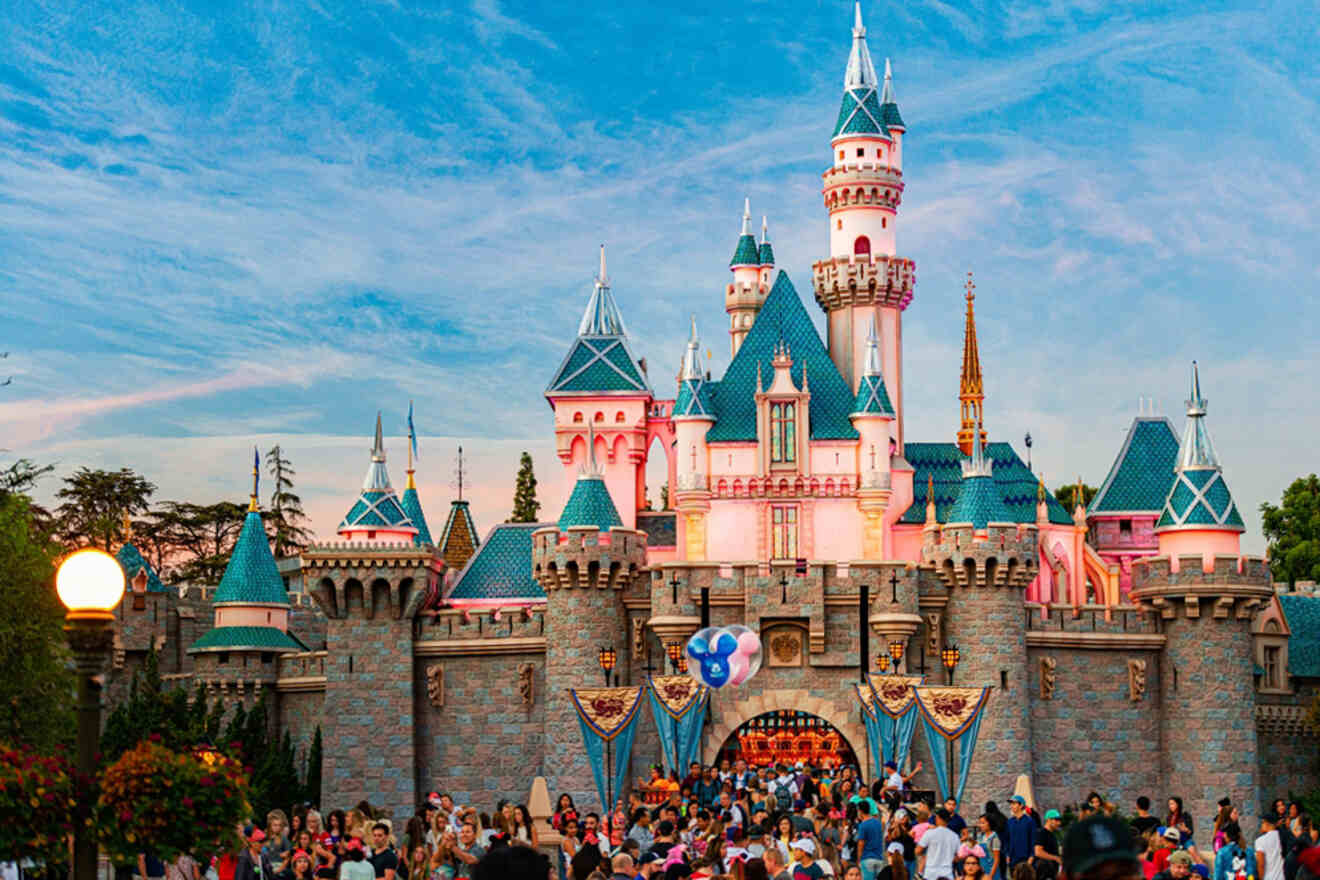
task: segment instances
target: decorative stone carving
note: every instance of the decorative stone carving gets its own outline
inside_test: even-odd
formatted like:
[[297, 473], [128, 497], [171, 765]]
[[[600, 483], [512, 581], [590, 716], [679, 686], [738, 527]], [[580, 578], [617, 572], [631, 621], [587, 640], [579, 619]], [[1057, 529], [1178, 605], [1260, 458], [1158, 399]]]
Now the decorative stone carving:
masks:
[[764, 658], [767, 667], [792, 667], [801, 666], [803, 661], [803, 642], [801, 630], [792, 626], [775, 628], [769, 632], [765, 643], [769, 649]]
[[1147, 679], [1147, 661], [1143, 659], [1128, 659], [1129, 697], [1130, 701], [1135, 702], [1143, 701], [1146, 689]]
[[941, 616], [938, 612], [929, 612], [924, 615], [927, 631], [927, 656], [938, 657], [941, 649], [941, 636], [940, 632]]
[[645, 653], [645, 619], [640, 617], [636, 617], [631, 620], [632, 628], [632, 655], [634, 659], [640, 659], [644, 657]]
[[524, 706], [531, 706], [534, 702], [534, 677], [535, 667], [530, 663], [524, 663], [519, 668], [519, 679], [518, 683], [519, 691]]
[[427, 691], [428, 699], [433, 707], [444, 707], [444, 669], [442, 664], [431, 664], [426, 671]]
[[1040, 661], [1040, 698], [1046, 700], [1053, 699], [1055, 689], [1057, 660], [1050, 656], [1041, 656]]

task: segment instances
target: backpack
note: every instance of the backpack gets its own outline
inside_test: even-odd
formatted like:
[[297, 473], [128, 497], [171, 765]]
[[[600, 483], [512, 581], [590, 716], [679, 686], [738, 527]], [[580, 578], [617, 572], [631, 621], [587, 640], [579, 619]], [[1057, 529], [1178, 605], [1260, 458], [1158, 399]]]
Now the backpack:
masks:
[[777, 801], [782, 809], [791, 809], [793, 804], [793, 794], [787, 783], [777, 779], [773, 792]]

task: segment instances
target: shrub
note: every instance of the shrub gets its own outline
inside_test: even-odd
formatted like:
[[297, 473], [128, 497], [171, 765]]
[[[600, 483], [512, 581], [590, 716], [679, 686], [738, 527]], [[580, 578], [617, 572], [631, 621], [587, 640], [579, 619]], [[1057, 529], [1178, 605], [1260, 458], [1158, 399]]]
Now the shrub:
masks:
[[68, 836], [73, 832], [73, 810], [75, 806], [75, 788], [72, 768], [62, 755], [43, 756], [28, 748], [0, 745], [0, 861], [17, 861], [28, 859], [48, 864], [62, 864], [68, 861]]

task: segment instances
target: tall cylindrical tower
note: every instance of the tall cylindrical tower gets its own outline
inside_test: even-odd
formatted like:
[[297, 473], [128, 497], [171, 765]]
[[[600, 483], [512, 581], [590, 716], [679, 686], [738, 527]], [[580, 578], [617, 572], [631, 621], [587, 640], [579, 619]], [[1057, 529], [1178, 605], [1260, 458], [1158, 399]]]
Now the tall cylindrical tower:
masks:
[[870, 57], [858, 3], [841, 107], [831, 141], [831, 166], [824, 172], [822, 194], [829, 216], [830, 256], [813, 264], [813, 282], [817, 301], [826, 312], [829, 355], [855, 392], [860, 380], [871, 320], [879, 326], [882, 362], [897, 414], [897, 438], [902, 449], [901, 313], [913, 298], [914, 263], [896, 255], [896, 218], [904, 187], [902, 176], [902, 140], [906, 131], [894, 97], [888, 61], [882, 88]]

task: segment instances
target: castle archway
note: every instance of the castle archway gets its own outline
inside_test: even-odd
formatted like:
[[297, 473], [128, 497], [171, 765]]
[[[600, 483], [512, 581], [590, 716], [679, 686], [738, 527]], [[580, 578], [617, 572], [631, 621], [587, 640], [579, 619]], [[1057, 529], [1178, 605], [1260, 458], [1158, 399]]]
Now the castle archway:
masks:
[[792, 709], [780, 709], [761, 714], [739, 725], [720, 745], [715, 758], [716, 762], [744, 760], [752, 767], [767, 767], [781, 763], [791, 765], [801, 762], [814, 767], [862, 766], [862, 762], [842, 732], [831, 723], [814, 714]]
[[800, 712], [822, 719], [837, 730], [859, 760], [865, 756], [856, 749], [865, 747], [865, 733], [860, 720], [860, 711], [853, 701], [846, 710], [840, 710], [834, 701], [809, 695], [800, 690], [776, 689], [747, 695], [739, 699], [725, 700], [722, 694], [717, 694], [712, 701], [714, 720], [703, 746], [703, 759], [707, 764], [714, 763], [726, 741], [744, 724], [767, 713], [785, 710]]

